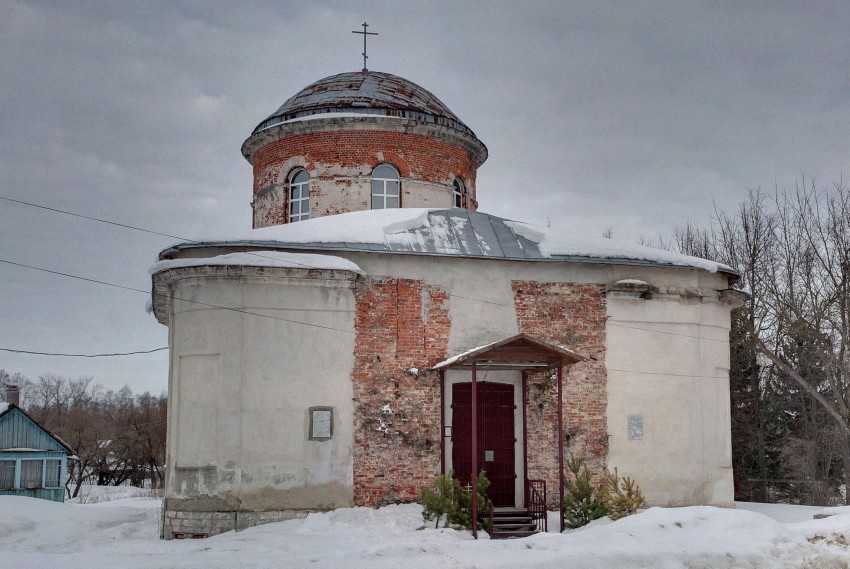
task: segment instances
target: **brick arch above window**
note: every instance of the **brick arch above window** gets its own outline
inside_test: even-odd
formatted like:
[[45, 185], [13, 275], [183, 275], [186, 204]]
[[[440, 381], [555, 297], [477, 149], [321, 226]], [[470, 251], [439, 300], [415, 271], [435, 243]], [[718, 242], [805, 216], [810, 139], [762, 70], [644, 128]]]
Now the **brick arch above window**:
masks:
[[385, 163], [392, 165], [398, 172], [401, 178], [410, 178], [410, 167], [408, 163], [402, 155], [392, 152], [380, 152], [369, 157], [367, 162], [373, 171], [378, 166]]
[[300, 169], [306, 170], [312, 179], [317, 176], [317, 171], [315, 165], [302, 156], [293, 156], [280, 164], [278, 175], [276, 182], [277, 187], [286, 185], [291, 178], [294, 172]]

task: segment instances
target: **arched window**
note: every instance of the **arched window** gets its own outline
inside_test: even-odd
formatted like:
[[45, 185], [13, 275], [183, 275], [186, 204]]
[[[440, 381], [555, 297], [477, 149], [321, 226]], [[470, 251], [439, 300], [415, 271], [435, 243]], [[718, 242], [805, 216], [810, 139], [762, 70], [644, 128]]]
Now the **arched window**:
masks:
[[400, 208], [400, 184], [399, 175], [396, 169], [390, 165], [386, 164], [381, 164], [374, 169], [372, 174], [371, 189], [371, 197], [372, 209]]
[[466, 206], [466, 192], [465, 187], [462, 181], [458, 178], [456, 178], [453, 183], [453, 207], [457, 208], [461, 208]]
[[289, 207], [289, 221], [292, 222], [309, 219], [309, 175], [306, 170], [300, 169], [290, 178]]

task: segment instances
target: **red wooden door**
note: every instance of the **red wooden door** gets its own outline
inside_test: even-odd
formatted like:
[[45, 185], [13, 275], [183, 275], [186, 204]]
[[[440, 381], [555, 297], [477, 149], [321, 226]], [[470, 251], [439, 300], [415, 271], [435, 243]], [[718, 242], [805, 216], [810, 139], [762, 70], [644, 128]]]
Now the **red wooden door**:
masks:
[[[477, 418], [478, 422], [478, 466], [485, 471], [490, 483], [487, 494], [495, 506], [515, 506], [515, 479], [514, 392], [514, 385], [479, 381]], [[470, 483], [472, 427], [471, 414], [471, 383], [454, 383], [452, 389], [452, 463], [455, 476], [464, 484]]]

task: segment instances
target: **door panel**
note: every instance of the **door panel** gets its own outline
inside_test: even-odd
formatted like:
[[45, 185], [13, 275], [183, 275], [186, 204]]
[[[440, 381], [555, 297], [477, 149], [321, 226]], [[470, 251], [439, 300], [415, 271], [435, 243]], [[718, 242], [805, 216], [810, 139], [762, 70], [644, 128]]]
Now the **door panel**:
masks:
[[[478, 467], [484, 470], [491, 483], [487, 493], [495, 506], [515, 506], [515, 483], [514, 390], [514, 385], [479, 381], [478, 386]], [[471, 383], [454, 383], [452, 387], [452, 462], [455, 475], [463, 484], [470, 483], [472, 430], [471, 413]]]

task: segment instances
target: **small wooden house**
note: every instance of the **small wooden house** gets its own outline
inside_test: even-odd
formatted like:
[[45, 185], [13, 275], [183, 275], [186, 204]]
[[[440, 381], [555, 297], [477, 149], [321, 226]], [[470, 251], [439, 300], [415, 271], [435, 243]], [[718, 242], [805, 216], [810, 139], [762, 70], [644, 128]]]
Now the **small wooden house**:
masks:
[[0, 495], [18, 495], [46, 499], [60, 502], [64, 501], [64, 490], [67, 472], [67, 460], [75, 454], [63, 441], [46, 430], [15, 404], [0, 402]]

